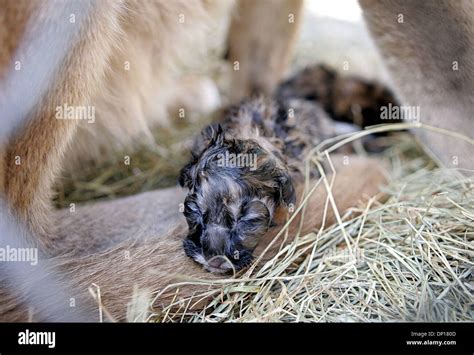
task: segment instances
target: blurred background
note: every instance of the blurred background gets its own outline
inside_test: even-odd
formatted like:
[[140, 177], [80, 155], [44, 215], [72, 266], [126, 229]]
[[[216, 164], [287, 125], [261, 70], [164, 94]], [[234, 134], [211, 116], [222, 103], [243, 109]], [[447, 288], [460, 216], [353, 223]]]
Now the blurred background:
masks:
[[385, 83], [389, 82], [388, 77], [376, 48], [371, 39], [362, 17], [362, 12], [357, 0], [305, 0], [304, 19], [296, 49], [293, 68], [298, 68], [316, 63], [324, 63], [342, 71], [344, 70], [344, 62], [348, 63], [348, 72], [352, 75], [356, 74], [369, 79], [377, 79]]

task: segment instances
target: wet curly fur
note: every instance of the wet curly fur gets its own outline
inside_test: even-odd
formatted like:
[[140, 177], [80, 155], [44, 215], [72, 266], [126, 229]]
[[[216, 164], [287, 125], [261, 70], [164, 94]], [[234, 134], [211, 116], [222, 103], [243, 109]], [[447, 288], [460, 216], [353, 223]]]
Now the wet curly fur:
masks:
[[[337, 102], [330, 106], [326, 97], [313, 95], [309, 97], [302, 94], [309, 89], [315, 91], [330, 93], [338, 88], [334, 85], [350, 84], [353, 91], [348, 109], [353, 105], [366, 106], [366, 112], [379, 110], [378, 106], [394, 100], [386, 89], [373, 91], [376, 84], [364, 82], [353, 78], [344, 78], [338, 81], [335, 73], [320, 65], [303, 71], [281, 86], [275, 98], [266, 98], [259, 96], [247, 99], [224, 111], [219, 122], [206, 127], [196, 141], [191, 160], [182, 170], [180, 177], [180, 185], [189, 189], [184, 205], [184, 212], [189, 228], [189, 233], [183, 244], [186, 254], [212, 272], [224, 272], [241, 269], [251, 262], [253, 252], [259, 240], [271, 226], [278, 208], [291, 208], [295, 202], [295, 185], [303, 181], [304, 160], [311, 148], [325, 139], [337, 135], [336, 125], [326, 112], [331, 112], [331, 107], [342, 106]], [[320, 81], [323, 75], [331, 77], [331, 81]], [[367, 90], [359, 90], [364, 84]], [[340, 96], [344, 101], [349, 96]], [[371, 91], [377, 97], [371, 98]], [[316, 72], [318, 80], [313, 80]], [[324, 110], [319, 101], [326, 106]], [[313, 177], [318, 172], [312, 171]]]

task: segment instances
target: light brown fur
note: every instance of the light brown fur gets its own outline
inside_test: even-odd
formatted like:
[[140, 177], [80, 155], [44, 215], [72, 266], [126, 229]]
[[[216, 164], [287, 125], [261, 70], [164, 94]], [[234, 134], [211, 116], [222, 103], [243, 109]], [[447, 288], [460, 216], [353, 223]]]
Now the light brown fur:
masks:
[[[272, 0], [255, 1], [251, 0], [240, 0], [231, 23], [228, 40], [228, 58], [232, 64], [238, 63], [238, 70], [234, 70], [232, 80], [234, 85], [232, 95], [234, 100], [238, 100], [243, 97], [256, 92], [270, 94], [277, 84], [284, 76], [290, 60], [292, 51], [302, 18], [303, 0], [287, 0], [279, 1], [279, 6], [272, 6]], [[275, 36], [279, 40], [269, 40], [269, 36]]]

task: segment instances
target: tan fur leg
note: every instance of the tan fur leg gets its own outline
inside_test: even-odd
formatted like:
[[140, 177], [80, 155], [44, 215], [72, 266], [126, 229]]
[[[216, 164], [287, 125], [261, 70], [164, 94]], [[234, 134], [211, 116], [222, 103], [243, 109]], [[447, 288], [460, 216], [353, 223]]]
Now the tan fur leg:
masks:
[[[267, 94], [271, 92], [284, 75], [290, 60], [295, 40], [302, 17], [303, 0], [263, 0], [259, 1], [247, 0], [239, 0], [238, 5], [230, 26], [228, 38], [228, 58], [234, 66], [232, 82], [232, 100], [238, 100], [254, 92], [262, 92]], [[238, 61], [238, 70], [235, 68]]]
[[[433, 1], [385, 0], [360, 0], [364, 13], [364, 17], [392, 75], [393, 80], [403, 105], [419, 106], [421, 123], [455, 131], [472, 138], [474, 133], [474, 3], [470, 0], [453, 1], [445, 0]], [[423, 130], [414, 131], [434, 154], [449, 168], [457, 168], [474, 169], [474, 146], [458, 138]]]

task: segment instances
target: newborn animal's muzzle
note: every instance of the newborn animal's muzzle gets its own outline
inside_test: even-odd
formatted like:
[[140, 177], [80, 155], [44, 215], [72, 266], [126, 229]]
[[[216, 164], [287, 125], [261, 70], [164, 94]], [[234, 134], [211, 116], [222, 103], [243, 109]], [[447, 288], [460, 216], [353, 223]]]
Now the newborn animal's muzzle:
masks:
[[213, 268], [218, 269], [219, 269], [227, 262], [223, 257], [217, 256], [213, 258], [212, 257], [209, 261], [208, 259], [208, 265]]
[[219, 255], [211, 258], [207, 260], [207, 264], [205, 266], [206, 269], [211, 272], [218, 273], [226, 273], [232, 270], [236, 271], [236, 267], [232, 265], [228, 258], [227, 258], [223, 256]]

